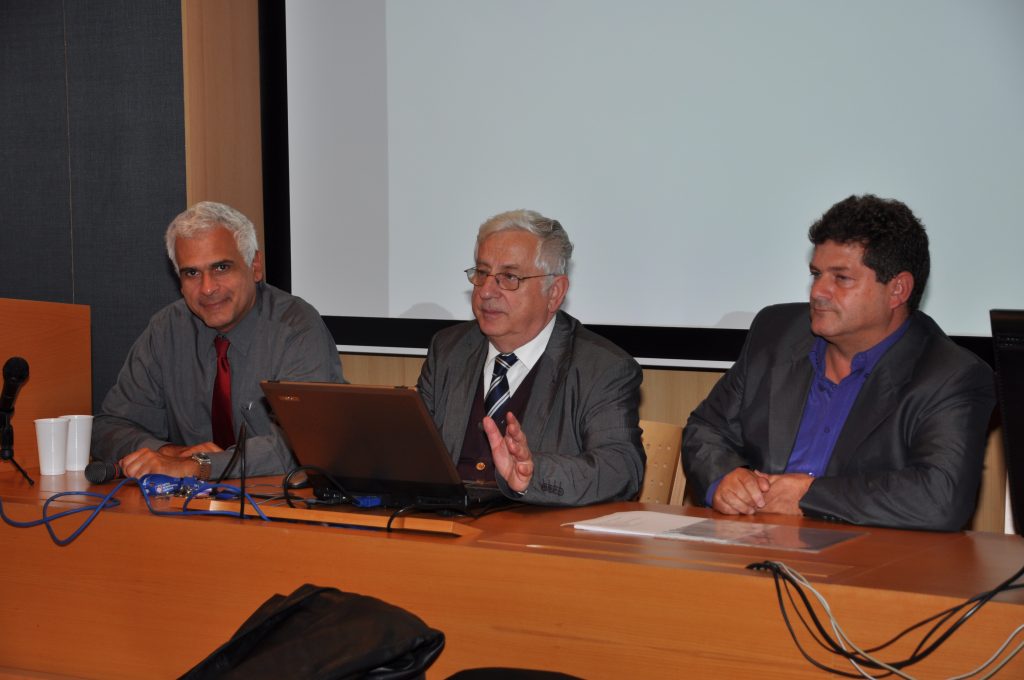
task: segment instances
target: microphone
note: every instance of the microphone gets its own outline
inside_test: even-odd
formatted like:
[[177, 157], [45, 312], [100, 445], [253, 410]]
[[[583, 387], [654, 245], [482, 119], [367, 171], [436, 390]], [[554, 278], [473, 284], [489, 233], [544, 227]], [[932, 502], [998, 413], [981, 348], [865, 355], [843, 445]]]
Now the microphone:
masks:
[[0, 396], [0, 413], [11, 415], [14, 410], [14, 404], [20, 387], [29, 378], [29, 366], [27, 361], [21, 357], [15, 356], [8, 359], [3, 368], [3, 387]]
[[93, 461], [86, 466], [85, 473], [86, 479], [92, 484], [102, 484], [112, 480], [124, 477], [123, 471], [118, 464], [105, 461]]

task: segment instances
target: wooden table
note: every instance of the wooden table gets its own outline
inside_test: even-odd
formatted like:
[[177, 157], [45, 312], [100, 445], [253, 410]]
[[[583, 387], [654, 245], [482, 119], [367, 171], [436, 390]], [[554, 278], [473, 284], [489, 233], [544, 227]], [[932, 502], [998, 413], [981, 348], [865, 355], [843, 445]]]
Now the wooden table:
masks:
[[[372, 595], [409, 610], [446, 634], [448, 644], [428, 676], [440, 679], [461, 668], [498, 665], [557, 670], [589, 678], [756, 677], [760, 678], [821, 677], [796, 651], [781, 619], [772, 578], [746, 570], [745, 565], [767, 559], [780, 560], [807, 576], [827, 598], [847, 633], [863, 646], [882, 642], [908, 625], [999, 583], [1024, 564], [1024, 538], [999, 534], [910, 532], [852, 527], [774, 516], [772, 523], [856, 532], [858, 536], [818, 554], [578, 532], [564, 523], [634, 508], [712, 517], [708, 510], [623, 503], [565, 510], [524, 507], [456, 524], [456, 535], [433, 535], [217, 517], [169, 518], [150, 516], [133, 486], [121, 490], [122, 507], [103, 513], [70, 547], [55, 547], [44, 528], [18, 529], [0, 524], [0, 676], [125, 678], [172, 677], [181, 674], [230, 637], [239, 624], [273, 593], [288, 593], [306, 582]], [[909, 670], [917, 677], [942, 677], [967, 671], [984, 661], [1024, 618], [1024, 593], [1017, 591], [989, 604], [927, 661]], [[34, 489], [0, 466], [0, 494], [6, 514], [22, 521], [38, 517], [42, 500], [58, 490], [87, 486], [80, 473], [42, 478]], [[1024, 677], [1024, 658], [1017, 658], [999, 677]], [[907, 655], [904, 645], [886, 658]]]

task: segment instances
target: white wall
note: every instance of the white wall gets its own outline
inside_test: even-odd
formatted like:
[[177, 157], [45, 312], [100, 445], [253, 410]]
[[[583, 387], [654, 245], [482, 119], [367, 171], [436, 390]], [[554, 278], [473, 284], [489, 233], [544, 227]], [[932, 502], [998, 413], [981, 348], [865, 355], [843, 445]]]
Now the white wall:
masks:
[[561, 220], [577, 246], [568, 310], [588, 323], [741, 327], [765, 304], [807, 297], [807, 228], [828, 206], [854, 192], [904, 199], [925, 223], [932, 241], [933, 271], [924, 306], [950, 334], [989, 335], [988, 308], [1024, 306], [1024, 228], [1019, 207], [1024, 179], [1024, 4], [1015, 0], [927, 0], [828, 2], [813, 0], [518, 0], [345, 1], [287, 3], [293, 289], [328, 315], [467, 318], [469, 285], [460, 271], [471, 265], [474, 230], [486, 217], [506, 209], [529, 207]]

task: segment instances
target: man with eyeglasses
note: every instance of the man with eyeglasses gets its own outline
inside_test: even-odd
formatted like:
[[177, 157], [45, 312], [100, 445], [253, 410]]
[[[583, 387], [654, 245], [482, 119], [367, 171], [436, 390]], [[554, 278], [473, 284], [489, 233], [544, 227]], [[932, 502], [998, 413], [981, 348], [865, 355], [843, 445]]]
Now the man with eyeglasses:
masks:
[[532, 211], [520, 210], [499, 214], [482, 224], [477, 235], [475, 266], [465, 271], [472, 286], [472, 308], [476, 320], [443, 330], [433, 338], [417, 387], [465, 481], [495, 481], [505, 496], [544, 505], [578, 505], [633, 498], [638, 493], [646, 461], [638, 421], [639, 388], [643, 377], [639, 365], [620, 348], [588, 330], [560, 309], [569, 287], [568, 266], [573, 246], [559, 222]]

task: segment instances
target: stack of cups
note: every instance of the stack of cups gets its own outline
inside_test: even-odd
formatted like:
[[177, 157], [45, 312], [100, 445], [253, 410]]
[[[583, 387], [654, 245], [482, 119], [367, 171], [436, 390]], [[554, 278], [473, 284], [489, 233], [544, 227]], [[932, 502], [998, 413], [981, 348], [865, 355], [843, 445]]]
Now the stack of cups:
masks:
[[81, 471], [85, 469], [89, 461], [92, 421], [93, 415], [68, 415], [56, 418], [35, 419], [40, 471], [41, 475], [59, 475], [69, 471]]

